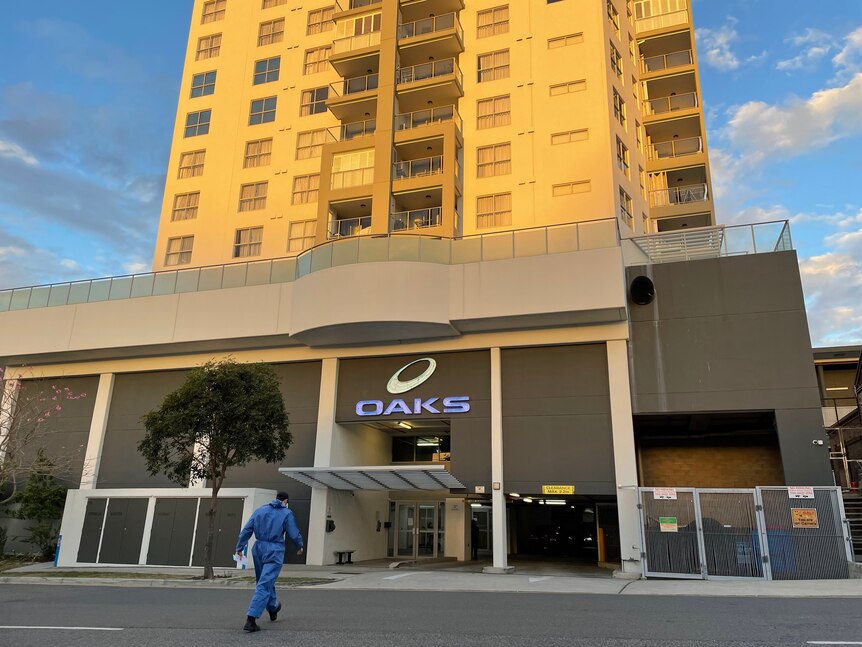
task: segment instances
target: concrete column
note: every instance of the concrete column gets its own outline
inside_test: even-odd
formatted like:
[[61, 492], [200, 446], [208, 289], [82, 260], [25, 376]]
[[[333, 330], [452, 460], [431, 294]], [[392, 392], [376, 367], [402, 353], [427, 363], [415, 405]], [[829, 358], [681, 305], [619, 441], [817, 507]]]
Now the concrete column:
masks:
[[100, 463], [111, 403], [115, 377], [112, 373], [100, 375], [91, 422], [80, 486], [81, 490], [90, 490], [96, 488]]
[[[338, 358], [323, 359], [322, 364], [314, 464], [315, 467], [329, 467], [331, 463], [334, 433], [338, 375]], [[310, 565], [322, 565], [326, 563], [325, 539], [326, 535], [325, 530], [330, 493], [329, 488], [313, 487], [311, 496], [309, 526], [306, 550], [306, 563]]]
[[8, 437], [11, 431], [17, 405], [17, 400], [21, 387], [21, 381], [9, 379], [3, 382], [3, 391], [0, 395], [0, 463], [5, 459]]
[[147, 565], [148, 550], [151, 538], [152, 529], [154, 520], [156, 497], [150, 497], [148, 500], [148, 505], [145, 520], [145, 524], [142, 539], [141, 548], [139, 556], [139, 565]]
[[514, 571], [513, 567], [508, 566], [507, 557], [508, 553], [506, 501], [504, 493], [503, 454], [502, 397], [501, 352], [500, 348], [491, 348], [490, 352], [491, 366], [491, 452], [492, 492], [493, 566], [482, 569], [487, 573], [510, 573]]
[[622, 574], [638, 575], [642, 573], [640, 558], [641, 548], [641, 537], [637, 504], [637, 496], [638, 474], [634, 438], [627, 344], [625, 340], [607, 341], [607, 352], [611, 415], [617, 494], [622, 565]]

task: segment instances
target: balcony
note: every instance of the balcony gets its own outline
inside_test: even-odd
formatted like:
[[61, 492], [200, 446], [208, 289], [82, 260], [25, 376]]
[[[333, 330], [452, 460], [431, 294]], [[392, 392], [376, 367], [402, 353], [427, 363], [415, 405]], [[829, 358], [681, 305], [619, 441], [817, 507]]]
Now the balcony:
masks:
[[465, 5], [463, 0], [400, 0], [400, 9], [403, 22], [409, 22], [435, 15], [442, 15], [447, 13], [456, 12], [463, 10]]
[[393, 180], [396, 180], [421, 177], [440, 174], [443, 170], [443, 157], [439, 155], [420, 159], [396, 162], [393, 166]]
[[344, 78], [357, 76], [368, 70], [377, 70], [379, 65], [379, 50], [381, 39], [381, 31], [373, 31], [368, 33], [338, 38], [333, 43], [329, 63]]
[[444, 60], [434, 61], [406, 67], [399, 68], [396, 73], [397, 90], [399, 94], [399, 105], [409, 112], [418, 110], [431, 102], [435, 104], [452, 104], [463, 95], [463, 79], [461, 71], [454, 58]]
[[653, 73], [680, 67], [693, 65], [693, 53], [690, 49], [676, 52], [641, 58], [641, 67], [644, 74]]
[[382, 0], [336, 0], [336, 12], [344, 12], [356, 9], [364, 8], [376, 4], [380, 4]]
[[395, 116], [394, 125], [394, 131], [400, 131], [409, 130], [422, 127], [431, 124], [451, 121], [455, 121], [459, 130], [463, 130], [463, 122], [454, 105], [449, 105], [415, 111], [410, 113], [400, 114]]
[[660, 29], [682, 25], [689, 24], [689, 13], [687, 9], [683, 9], [652, 15], [647, 15], [646, 7], [641, 4], [636, 7], [635, 26], [635, 30], [637, 34]]
[[709, 200], [708, 192], [706, 183], [693, 184], [650, 191], [650, 205], [653, 207], [665, 207], [705, 202]]
[[377, 73], [350, 78], [331, 84], [327, 106], [334, 116], [343, 121], [351, 121], [368, 114], [376, 114], [377, 95], [376, 91], [378, 87], [379, 77]]
[[359, 138], [373, 135], [376, 130], [376, 120], [371, 119], [369, 120], [359, 121], [329, 128], [327, 130], [329, 140], [336, 142], [348, 141]]
[[442, 207], [432, 207], [428, 208], [405, 211], [391, 214], [390, 219], [390, 232], [394, 232], [428, 228], [440, 226], [442, 223]]
[[697, 94], [693, 92], [686, 93], [650, 99], [644, 101], [644, 114], [648, 116], [653, 115], [658, 115], [697, 108], [699, 104]]
[[330, 219], [327, 230], [327, 239], [334, 239], [364, 235], [370, 233], [371, 221], [371, 216], [360, 217], [344, 219]]
[[399, 25], [397, 35], [399, 43], [401, 64], [410, 65], [431, 59], [440, 59], [456, 56], [464, 51], [463, 36], [463, 30], [455, 12], [446, 14], [434, 16]]
[[330, 190], [337, 190], [369, 185], [373, 183], [374, 171], [374, 167], [363, 167], [365, 168], [352, 169], [340, 171], [332, 171], [330, 178]]
[[694, 137], [683, 139], [677, 139], [661, 142], [654, 142], [649, 146], [648, 153], [649, 160], [662, 160], [688, 156], [698, 154], [703, 152], [703, 142], [702, 137]]

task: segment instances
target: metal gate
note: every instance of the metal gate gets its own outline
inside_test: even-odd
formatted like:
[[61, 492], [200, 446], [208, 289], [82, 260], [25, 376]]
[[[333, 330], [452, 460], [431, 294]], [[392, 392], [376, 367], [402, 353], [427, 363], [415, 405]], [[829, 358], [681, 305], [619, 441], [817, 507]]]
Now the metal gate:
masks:
[[794, 488], [780, 487], [747, 489], [639, 488], [639, 507], [643, 544], [642, 558], [645, 576], [708, 579], [732, 578], [781, 579], [828, 579], [848, 577], [852, 551], [840, 491], [833, 487]]

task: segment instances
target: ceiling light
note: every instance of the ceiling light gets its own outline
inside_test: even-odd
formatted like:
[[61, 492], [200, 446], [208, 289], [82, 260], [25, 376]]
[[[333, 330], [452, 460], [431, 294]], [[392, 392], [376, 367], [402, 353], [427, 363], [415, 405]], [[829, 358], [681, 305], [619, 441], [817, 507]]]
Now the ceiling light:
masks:
[[481, 508], [482, 506], [482, 504], [478, 503], [472, 503], [470, 504], [472, 508]]
[[511, 493], [510, 492], [510, 496], [515, 498], [519, 498], [520, 496], [520, 494], [518, 493], [513, 493], [515, 492]]
[[401, 421], [396, 424], [399, 426], [406, 429], [412, 429], [413, 425], [408, 422], [402, 421]]
[[528, 497], [523, 499], [523, 501], [526, 503], [532, 503], [533, 500], [531, 498]]
[[547, 500], [544, 502], [548, 505], [565, 505], [567, 501], [563, 500]]

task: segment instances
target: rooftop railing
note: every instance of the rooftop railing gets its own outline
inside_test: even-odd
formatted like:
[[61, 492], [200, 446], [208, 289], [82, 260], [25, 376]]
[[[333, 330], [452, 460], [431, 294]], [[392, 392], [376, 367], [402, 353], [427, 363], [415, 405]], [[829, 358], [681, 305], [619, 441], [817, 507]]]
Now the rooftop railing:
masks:
[[355, 50], [373, 47], [379, 45], [381, 41], [381, 31], [368, 32], [368, 33], [340, 38], [333, 41], [332, 50], [332, 55], [343, 54]]
[[405, 23], [398, 26], [398, 40], [454, 29], [460, 34], [463, 31], [455, 13], [449, 13], [438, 16], [434, 16], [408, 23]]
[[[316, 271], [336, 266], [356, 263], [398, 261], [460, 264], [615, 247], [619, 245], [617, 219], [611, 218], [512, 231], [489, 233], [453, 239], [410, 234], [350, 236], [351, 225], [341, 224], [349, 221], [332, 221], [328, 232], [336, 238], [292, 257], [191, 268], [20, 288], [0, 291], [0, 312], [183, 293], [290, 282]], [[351, 226], [353, 231], [360, 231], [370, 226], [370, 221]]]
[[442, 207], [432, 207], [428, 208], [399, 212], [391, 214], [390, 219], [390, 231], [393, 232], [434, 227], [440, 225], [442, 221]]
[[327, 132], [332, 141], [348, 141], [357, 138], [374, 134], [376, 130], [376, 119], [372, 119], [350, 123], [328, 128]]
[[327, 233], [328, 238], [332, 239], [357, 236], [370, 230], [371, 222], [371, 216], [365, 216], [347, 219], [332, 219], [329, 223]]
[[443, 76], [454, 75], [460, 82], [462, 78], [461, 72], [454, 58], [425, 63], [403, 68], [399, 68], [396, 75], [397, 83], [402, 84], [410, 83]]
[[394, 125], [394, 130], [399, 131], [413, 129], [433, 123], [443, 122], [454, 120], [460, 129], [463, 130], [463, 122], [454, 105], [448, 105], [420, 110], [409, 113], [399, 114], [395, 116]]
[[650, 191], [650, 203], [652, 207], [663, 207], [707, 201], [709, 198], [707, 184], [703, 183], [682, 186]]

